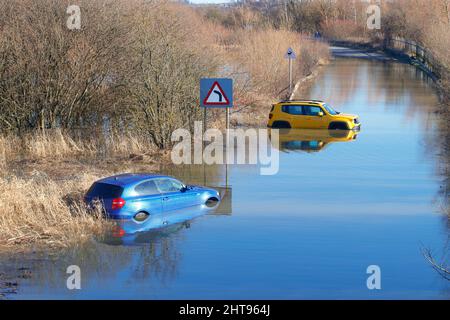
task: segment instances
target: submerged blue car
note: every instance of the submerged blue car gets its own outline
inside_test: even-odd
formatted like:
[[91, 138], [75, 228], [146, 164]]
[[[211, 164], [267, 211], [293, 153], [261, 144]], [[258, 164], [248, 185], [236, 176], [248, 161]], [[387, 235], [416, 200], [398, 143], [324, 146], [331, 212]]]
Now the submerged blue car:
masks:
[[161, 223], [163, 214], [167, 212], [175, 212], [181, 209], [196, 207], [215, 208], [220, 201], [220, 197], [219, 192], [213, 189], [199, 186], [189, 186], [172, 177], [168, 176], [153, 174], [123, 174], [102, 179], [94, 183], [86, 194], [85, 199], [88, 205], [92, 205], [96, 201], [100, 201], [107, 216], [113, 219], [130, 220], [136, 223], [143, 224], [152, 221], [150, 227], [159, 227]]

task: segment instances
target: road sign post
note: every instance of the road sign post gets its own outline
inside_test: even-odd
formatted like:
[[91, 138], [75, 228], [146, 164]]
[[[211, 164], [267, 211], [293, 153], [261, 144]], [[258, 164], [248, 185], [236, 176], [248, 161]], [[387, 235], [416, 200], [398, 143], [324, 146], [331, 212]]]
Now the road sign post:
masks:
[[292, 93], [292, 59], [289, 59], [289, 95], [293, 94]]
[[292, 60], [296, 59], [296, 55], [292, 48], [288, 48], [288, 49], [285, 55], [285, 58], [288, 59], [289, 63], [289, 98], [292, 94]]
[[[207, 108], [226, 108], [226, 120], [225, 118], [226, 126], [226, 146], [230, 145], [229, 144], [229, 132], [230, 114], [229, 109], [233, 107], [233, 80], [225, 78], [205, 78], [200, 80], [200, 106], [204, 108], [203, 112], [203, 133], [205, 132], [207, 125], [206, 123], [207, 119]], [[226, 186], [228, 186], [228, 166], [226, 163]]]

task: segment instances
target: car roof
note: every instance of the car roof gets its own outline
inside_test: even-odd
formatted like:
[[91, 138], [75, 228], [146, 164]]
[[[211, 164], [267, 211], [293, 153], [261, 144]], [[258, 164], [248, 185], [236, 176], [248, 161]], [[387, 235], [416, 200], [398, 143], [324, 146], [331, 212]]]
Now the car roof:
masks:
[[141, 181], [150, 179], [155, 178], [173, 178], [169, 176], [151, 173], [124, 173], [126, 174], [122, 174], [108, 177], [98, 180], [97, 182], [101, 183], [105, 183], [114, 185], [123, 186], [122, 187], [140, 182]]
[[321, 100], [285, 100], [283, 101], [278, 102], [281, 103], [307, 103], [318, 104], [322, 104], [325, 102]]

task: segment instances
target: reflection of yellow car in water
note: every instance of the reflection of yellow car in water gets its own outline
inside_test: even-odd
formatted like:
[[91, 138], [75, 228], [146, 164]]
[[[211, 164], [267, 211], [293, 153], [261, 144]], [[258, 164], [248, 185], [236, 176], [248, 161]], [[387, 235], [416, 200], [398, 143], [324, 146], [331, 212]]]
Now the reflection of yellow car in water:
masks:
[[294, 151], [317, 152], [322, 150], [331, 143], [336, 142], [347, 142], [357, 140], [357, 132], [350, 130], [310, 130], [288, 129], [279, 129], [279, 145], [276, 145], [271, 138], [271, 142], [273, 146], [281, 151]]
[[297, 101], [284, 101], [274, 105], [273, 106], [269, 115], [268, 127], [275, 128], [319, 129], [340, 130], [359, 130], [361, 126], [358, 115], [344, 114], [336, 111], [330, 106], [322, 101], [314, 100], [299, 100]]

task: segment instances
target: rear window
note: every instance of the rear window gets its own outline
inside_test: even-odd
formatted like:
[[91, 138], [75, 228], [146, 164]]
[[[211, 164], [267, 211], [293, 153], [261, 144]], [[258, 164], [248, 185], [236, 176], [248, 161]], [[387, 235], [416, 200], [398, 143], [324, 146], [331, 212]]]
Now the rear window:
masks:
[[89, 190], [87, 194], [92, 197], [97, 198], [105, 199], [112, 198], [117, 198], [121, 196], [123, 191], [123, 188], [119, 186], [103, 183], [94, 183]]

